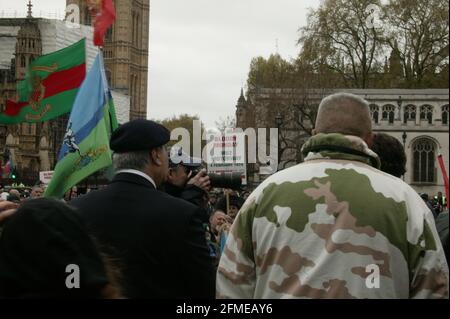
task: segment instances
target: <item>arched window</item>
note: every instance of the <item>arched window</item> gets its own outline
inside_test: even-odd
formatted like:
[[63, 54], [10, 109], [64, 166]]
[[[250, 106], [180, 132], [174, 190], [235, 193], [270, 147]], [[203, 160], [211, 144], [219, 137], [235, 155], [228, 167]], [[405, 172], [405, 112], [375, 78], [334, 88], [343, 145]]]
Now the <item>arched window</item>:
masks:
[[448, 125], [449, 115], [449, 105], [444, 105], [442, 108], [442, 124], [444, 125]]
[[434, 141], [428, 138], [420, 138], [414, 142], [413, 147], [413, 181], [417, 183], [434, 183], [436, 180], [435, 155], [436, 153], [436, 145]]
[[139, 14], [136, 14], [135, 19], [135, 27], [134, 25], [135, 30], [134, 34], [135, 34], [134, 44], [136, 45], [138, 42], [139, 34], [138, 29], [139, 31], [138, 25], [139, 27]]
[[135, 82], [134, 80], [134, 76], [132, 73], [130, 80], [130, 87], [129, 91], [130, 97], [130, 108], [133, 108], [134, 106], [134, 99], [135, 97], [133, 93], [134, 91]]
[[134, 91], [135, 99], [135, 103], [138, 104], [139, 102], [139, 87], [140, 83], [137, 74], [135, 77], [135, 84]]
[[372, 118], [375, 124], [378, 124], [379, 122], [379, 109], [378, 105], [370, 105], [370, 110]]
[[132, 22], [131, 20], [132, 26], [132, 38], [131, 40], [133, 44], [135, 40], [135, 31], [136, 33], [135, 26], [135, 22], [136, 16], [134, 12], [132, 14]]
[[408, 120], [414, 120], [415, 122], [416, 118], [417, 110], [416, 106], [412, 105], [407, 105], [404, 110], [404, 123], [406, 124]]
[[111, 26], [107, 31], [105, 36], [105, 40], [108, 41], [112, 41], [113, 27]]
[[91, 13], [88, 7], [87, 8], [86, 6], [84, 15], [85, 17], [85, 25], [91, 25], [92, 23], [92, 18]]
[[25, 55], [24, 57], [22, 54], [21, 58], [20, 62], [21, 60], [20, 66], [22, 67], [26, 67], [26, 60]]
[[394, 123], [395, 111], [395, 106], [393, 105], [384, 105], [382, 109], [382, 119], [384, 120], [388, 120], [389, 123], [392, 124]]
[[420, 107], [420, 119], [423, 120], [427, 120], [429, 124], [432, 124], [433, 118], [433, 106], [429, 105], [425, 105]]

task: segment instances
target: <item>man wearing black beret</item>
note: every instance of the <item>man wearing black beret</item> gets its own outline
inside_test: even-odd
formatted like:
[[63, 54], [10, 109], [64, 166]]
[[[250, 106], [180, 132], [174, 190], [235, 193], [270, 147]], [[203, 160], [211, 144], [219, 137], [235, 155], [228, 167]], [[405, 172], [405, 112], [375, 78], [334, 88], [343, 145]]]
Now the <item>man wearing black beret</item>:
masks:
[[116, 173], [112, 183], [102, 190], [92, 192], [69, 203], [79, 209], [83, 217], [107, 254], [119, 260], [123, 277], [122, 288], [126, 297], [133, 298], [215, 298], [215, 272], [208, 251], [201, 223], [198, 219], [199, 208], [185, 201], [177, 199], [157, 189], [165, 182], [168, 172], [168, 155], [164, 145], [170, 140], [170, 132], [163, 126], [150, 120], [134, 120], [119, 127], [111, 136], [110, 147], [114, 151], [113, 162]]

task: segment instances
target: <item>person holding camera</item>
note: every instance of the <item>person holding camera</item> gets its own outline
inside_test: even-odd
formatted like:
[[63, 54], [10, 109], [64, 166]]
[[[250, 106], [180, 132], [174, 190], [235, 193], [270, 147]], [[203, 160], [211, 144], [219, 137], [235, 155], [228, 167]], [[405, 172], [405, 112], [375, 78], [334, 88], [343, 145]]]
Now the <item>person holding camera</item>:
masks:
[[166, 183], [165, 183], [164, 188], [165, 192], [172, 196], [185, 200], [205, 210], [205, 214], [204, 219], [207, 220], [206, 211], [208, 200], [208, 193], [211, 187], [210, 179], [205, 169], [201, 169], [201, 161], [189, 156], [180, 148], [178, 149], [172, 149], [172, 150], [169, 160], [169, 170]]

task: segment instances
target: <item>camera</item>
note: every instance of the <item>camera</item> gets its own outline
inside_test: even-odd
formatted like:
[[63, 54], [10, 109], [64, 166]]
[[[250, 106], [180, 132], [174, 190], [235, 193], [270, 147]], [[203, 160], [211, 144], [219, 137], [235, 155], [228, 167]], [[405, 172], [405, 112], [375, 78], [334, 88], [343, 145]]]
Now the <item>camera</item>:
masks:
[[239, 173], [230, 173], [214, 174], [212, 173], [208, 175], [210, 179], [211, 185], [214, 188], [225, 188], [237, 190], [241, 189], [242, 183], [241, 174]]
[[[207, 174], [209, 177], [212, 189], [213, 188], [224, 188], [236, 190], [240, 190], [242, 185], [241, 173], [230, 172], [219, 174], [211, 173]], [[191, 177], [191, 178], [199, 173], [199, 170], [192, 170]]]

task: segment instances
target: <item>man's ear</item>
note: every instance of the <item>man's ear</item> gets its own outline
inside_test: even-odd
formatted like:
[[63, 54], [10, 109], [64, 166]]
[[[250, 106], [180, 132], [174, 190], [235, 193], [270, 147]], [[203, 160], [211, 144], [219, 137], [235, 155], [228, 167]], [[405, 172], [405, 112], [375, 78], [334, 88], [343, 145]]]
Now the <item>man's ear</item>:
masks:
[[372, 132], [370, 132], [366, 137], [364, 140], [370, 149], [372, 146], [373, 142], [373, 138], [374, 136]]
[[169, 168], [168, 171], [167, 178], [171, 180], [173, 176], [174, 172], [174, 169], [173, 168]]
[[152, 149], [150, 152], [150, 157], [153, 163], [158, 166], [162, 166], [163, 160], [162, 162], [161, 155], [161, 154], [158, 149]]

